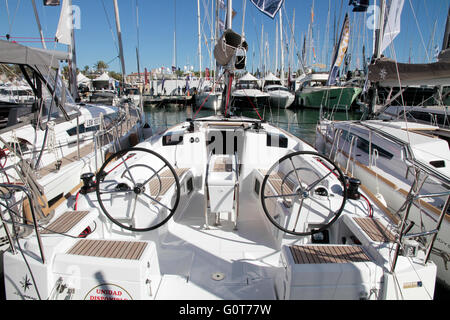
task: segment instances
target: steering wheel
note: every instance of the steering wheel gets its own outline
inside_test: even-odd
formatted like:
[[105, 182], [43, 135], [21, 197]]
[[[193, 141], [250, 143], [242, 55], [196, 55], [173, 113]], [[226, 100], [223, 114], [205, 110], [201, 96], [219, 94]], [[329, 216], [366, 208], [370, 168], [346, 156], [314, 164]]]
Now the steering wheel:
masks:
[[[174, 169], [168, 161], [156, 152], [142, 148], [130, 148], [117, 152], [109, 157], [102, 166], [96, 176], [95, 186], [97, 199], [103, 212], [111, 222], [124, 229], [137, 232], [145, 232], [157, 229], [169, 221], [176, 211], [180, 198], [180, 185], [178, 177]], [[166, 186], [171, 184], [175, 186], [175, 200], [170, 201], [171, 204], [164, 204], [162, 191], [164, 187], [163, 180]], [[111, 209], [114, 198], [123, 200], [127, 212], [123, 213], [120, 206], [116, 206], [114, 214], [109, 212], [105, 203], [109, 200]], [[131, 223], [136, 215], [136, 211], [141, 216], [146, 214], [145, 220], [153, 220], [151, 224], [141, 227], [136, 226]], [[118, 212], [123, 218], [117, 218]], [[139, 210], [135, 209], [139, 203]]]
[[[289, 234], [297, 236], [308, 236], [319, 233], [331, 226], [343, 212], [347, 198], [347, 190], [345, 177], [337, 165], [326, 157], [315, 152], [301, 151], [284, 156], [272, 166], [265, 176], [261, 188], [261, 201], [264, 212], [271, 223], [277, 228]], [[289, 200], [292, 211], [286, 215], [286, 219], [281, 219], [277, 212], [271, 214], [269, 207], [273, 210], [274, 206], [268, 206], [268, 201], [275, 201], [282, 200], [286, 207]], [[309, 217], [315, 217], [310, 223], [320, 227], [309, 231], [296, 231], [300, 226], [299, 219], [303, 214], [303, 221]], [[293, 206], [297, 204], [298, 208]]]

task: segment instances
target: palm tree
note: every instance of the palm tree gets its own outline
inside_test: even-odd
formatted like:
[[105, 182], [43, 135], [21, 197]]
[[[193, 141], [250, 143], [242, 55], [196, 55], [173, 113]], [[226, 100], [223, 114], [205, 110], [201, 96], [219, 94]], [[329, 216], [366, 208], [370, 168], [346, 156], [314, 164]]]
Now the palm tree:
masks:
[[90, 68], [90, 67], [86, 65], [83, 70], [82, 72], [85, 76], [89, 74]]
[[94, 64], [94, 68], [95, 68], [97, 72], [103, 73], [110, 67], [103, 61], [101, 60], [99, 61]]

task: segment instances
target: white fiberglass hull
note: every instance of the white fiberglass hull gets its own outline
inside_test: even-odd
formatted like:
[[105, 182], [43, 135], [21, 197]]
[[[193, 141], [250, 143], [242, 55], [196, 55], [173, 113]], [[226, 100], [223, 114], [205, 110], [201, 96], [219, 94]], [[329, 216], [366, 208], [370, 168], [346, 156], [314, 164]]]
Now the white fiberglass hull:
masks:
[[[398, 212], [404, 205], [411, 187], [411, 184], [380, 168], [380, 159], [377, 168], [376, 161], [373, 166], [367, 166], [364, 164], [367, 160], [363, 151], [354, 147], [352, 154], [357, 156], [356, 162], [353, 155], [349, 161], [349, 145], [347, 142], [347, 147], [338, 146], [339, 153], [332, 158], [344, 168], [348, 168], [352, 175], [361, 180], [362, 184], [379, 197], [382, 202], [391, 212]], [[425, 230], [434, 230], [436, 227], [436, 222], [439, 217], [445, 199], [441, 198], [425, 198], [416, 205], [412, 205], [410, 211], [409, 220], [413, 221], [415, 226], [411, 229], [409, 233], [419, 233]], [[450, 288], [450, 273], [447, 269], [445, 259], [445, 255], [449, 256], [450, 250], [450, 220], [447, 213], [443, 220], [440, 231], [437, 236], [433, 250], [431, 253], [431, 260], [436, 264], [438, 269], [437, 273], [439, 281], [443, 283], [446, 287]], [[328, 124], [318, 125], [316, 132], [316, 143], [315, 147], [324, 154], [329, 155], [333, 144], [333, 139], [327, 130], [332, 125]], [[391, 166], [392, 172], [404, 172], [401, 163], [405, 160], [399, 160], [400, 162]], [[429, 194], [434, 193], [432, 189], [421, 191], [421, 194]], [[355, 132], [355, 128], [347, 128], [347, 130]], [[336, 148], [336, 144], [333, 147], [335, 155]], [[412, 171], [408, 175], [414, 175]], [[379, 143], [377, 147], [382, 147]], [[406, 211], [401, 211], [402, 215]]]
[[[110, 160], [100, 171], [99, 191], [81, 195], [75, 202], [77, 212], [67, 212], [70, 208], [61, 208], [55, 216], [56, 223], [70, 215], [77, 218], [68, 238], [58, 234], [42, 235], [46, 263], [42, 262], [35, 235], [20, 240], [29, 264], [18, 254], [4, 253], [6, 299], [143, 300], [167, 300], [172, 299], [195, 300], [222, 299], [229, 300], [388, 299], [433, 299], [436, 267], [432, 262], [424, 263], [422, 255], [412, 258], [398, 256], [395, 277], [388, 271], [395, 243], [374, 241], [359, 225], [357, 219], [381, 224], [393, 232], [388, 218], [374, 203], [370, 207], [364, 199], [345, 201], [343, 180], [330, 173], [338, 173], [305, 142], [269, 124], [251, 119], [210, 117], [181, 123], [162, 134], [139, 144], [137, 148]], [[311, 232], [326, 222], [320, 237], [294, 236], [283, 231]], [[75, 237], [89, 226], [93, 227], [84, 240]], [[312, 187], [288, 196], [288, 189], [303, 190], [303, 182]], [[31, 283], [26, 292], [20, 289], [25, 277]], [[292, 174], [292, 164], [301, 174], [302, 182]], [[308, 252], [312, 260], [301, 260], [302, 253]], [[56, 284], [63, 289], [54, 290]], [[221, 154], [221, 147], [228, 151]]]
[[196, 102], [196, 107], [199, 108], [210, 110], [219, 111], [221, 107], [222, 99], [222, 94], [220, 93], [215, 93], [211, 94], [206, 92], [202, 92], [195, 96]]
[[286, 92], [279, 92], [281, 93], [275, 92], [270, 92], [270, 106], [272, 107], [284, 109], [290, 108], [293, 104], [295, 100], [295, 96], [293, 94]]

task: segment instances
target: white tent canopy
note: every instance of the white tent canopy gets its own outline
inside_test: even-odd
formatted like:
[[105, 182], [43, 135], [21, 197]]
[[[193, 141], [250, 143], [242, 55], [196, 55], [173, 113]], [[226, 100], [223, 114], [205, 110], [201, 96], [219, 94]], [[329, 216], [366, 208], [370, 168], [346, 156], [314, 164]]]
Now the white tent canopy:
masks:
[[80, 84], [89, 84], [91, 81], [92, 80], [86, 77], [86, 76], [81, 73], [80, 72], [77, 76], [77, 83]]
[[273, 74], [274, 73], [269, 73], [264, 79], [264, 81], [281, 81], [281, 79], [280, 79]]
[[249, 73], [247, 73], [247, 74], [243, 76], [243, 77], [238, 80], [240, 81], [258, 81], [258, 79]]
[[93, 80], [94, 81], [110, 81], [111, 78], [109, 76], [106, 72], [104, 73], [100, 76]]

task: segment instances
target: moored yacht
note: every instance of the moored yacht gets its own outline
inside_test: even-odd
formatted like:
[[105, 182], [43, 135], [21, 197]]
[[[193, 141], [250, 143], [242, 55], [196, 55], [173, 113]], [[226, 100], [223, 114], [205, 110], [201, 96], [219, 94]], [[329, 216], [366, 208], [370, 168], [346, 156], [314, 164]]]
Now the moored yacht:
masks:
[[[60, 62], [70, 59], [70, 54], [31, 48], [5, 41], [0, 41], [0, 63], [19, 64], [26, 79], [33, 93], [34, 104], [3, 102], [2, 111], [9, 111], [2, 114], [4, 120], [0, 133], [1, 153], [0, 184], [9, 184], [31, 186], [37, 192], [36, 197], [40, 198], [38, 206], [45, 208], [44, 217], [51, 216], [53, 208], [79, 189], [81, 175], [87, 172], [96, 171], [103, 160], [109, 154], [138, 143], [144, 134], [139, 110], [127, 104], [117, 107], [97, 105], [76, 104], [58, 74]], [[14, 193], [13, 199], [18, 200], [24, 193]]]
[[258, 84], [258, 79], [251, 74], [247, 72], [244, 76], [237, 80], [235, 87], [232, 93], [233, 104], [235, 108], [239, 109], [242, 108], [256, 108], [270, 105], [269, 102], [270, 95], [267, 93], [260, 90], [260, 86]]
[[[436, 227], [436, 223], [444, 210], [444, 217], [441, 223], [441, 231], [436, 234], [436, 244], [431, 252], [431, 259], [438, 265], [438, 279], [446, 285], [450, 286], [450, 276], [446, 268], [448, 260], [450, 239], [449, 234], [449, 220], [446, 205], [447, 199], [450, 192], [450, 151], [448, 146], [449, 134], [447, 130], [434, 126], [412, 122], [371, 120], [363, 121], [334, 121], [322, 120], [317, 127], [316, 148], [321, 152], [337, 162], [344, 171], [357, 178], [372, 192], [377, 196], [379, 204], [399, 217], [408, 217], [409, 232], [419, 234], [425, 229], [430, 230]], [[426, 243], [427, 239], [423, 235], [416, 238], [419, 243]]]
[[221, 107], [222, 103], [223, 89], [219, 84], [211, 85], [207, 85], [203, 86], [200, 90], [195, 96], [195, 101], [196, 107], [205, 109], [210, 110], [219, 111]]
[[285, 109], [291, 107], [293, 104], [295, 99], [295, 95], [290, 92], [289, 89], [282, 85], [281, 79], [277, 78], [276, 76], [270, 73], [264, 78], [263, 91], [270, 95], [269, 101], [271, 107], [280, 108]]

